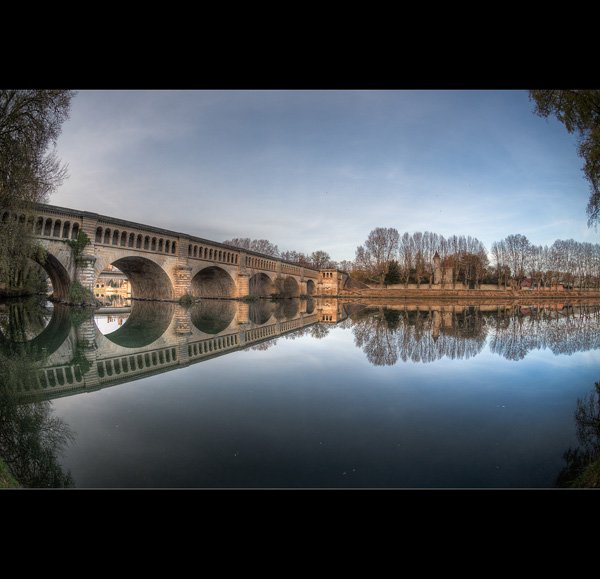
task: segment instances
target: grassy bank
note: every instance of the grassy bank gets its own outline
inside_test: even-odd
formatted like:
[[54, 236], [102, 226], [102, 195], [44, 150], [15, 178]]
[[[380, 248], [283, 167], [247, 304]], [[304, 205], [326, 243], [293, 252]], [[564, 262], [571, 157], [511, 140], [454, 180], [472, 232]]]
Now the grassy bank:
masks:
[[588, 465], [584, 470], [573, 482], [570, 486], [573, 488], [600, 488], [600, 459], [597, 460]]
[[10, 472], [7, 466], [0, 457], [0, 489], [13, 488], [19, 488], [19, 485]]

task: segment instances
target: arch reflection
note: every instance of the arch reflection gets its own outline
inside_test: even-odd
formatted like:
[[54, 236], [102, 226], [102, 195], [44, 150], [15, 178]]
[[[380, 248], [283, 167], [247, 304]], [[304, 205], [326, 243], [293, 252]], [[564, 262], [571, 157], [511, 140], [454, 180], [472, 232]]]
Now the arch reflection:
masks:
[[71, 309], [64, 305], [58, 304], [49, 305], [34, 299], [25, 301], [2, 304], [0, 311], [0, 348], [5, 355], [18, 352], [36, 359], [50, 355], [57, 351], [65, 341], [70, 333], [73, 321]]
[[172, 303], [161, 303], [138, 301], [132, 301], [131, 310], [124, 324], [117, 330], [103, 336], [115, 344], [128, 348], [139, 348], [153, 343], [165, 333], [172, 320], [176, 306]]
[[190, 313], [192, 324], [199, 330], [208, 334], [217, 334], [227, 329], [230, 325], [236, 316], [237, 309], [235, 303], [231, 301], [205, 300], [191, 306]]

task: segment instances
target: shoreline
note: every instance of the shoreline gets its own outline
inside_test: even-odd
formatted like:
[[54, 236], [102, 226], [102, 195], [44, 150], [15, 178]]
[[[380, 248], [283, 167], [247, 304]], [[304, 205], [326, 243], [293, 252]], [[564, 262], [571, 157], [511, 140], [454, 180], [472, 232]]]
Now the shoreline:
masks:
[[514, 290], [455, 290], [437, 289], [433, 290], [425, 289], [378, 289], [370, 288], [359, 290], [348, 291], [343, 290], [336, 295], [320, 296], [342, 299], [360, 299], [364, 298], [375, 299], [415, 299], [427, 301], [452, 300], [512, 300], [538, 301], [557, 300], [568, 302], [573, 300], [588, 299], [596, 300], [600, 299], [600, 291], [592, 290], [566, 290], [562, 291]]

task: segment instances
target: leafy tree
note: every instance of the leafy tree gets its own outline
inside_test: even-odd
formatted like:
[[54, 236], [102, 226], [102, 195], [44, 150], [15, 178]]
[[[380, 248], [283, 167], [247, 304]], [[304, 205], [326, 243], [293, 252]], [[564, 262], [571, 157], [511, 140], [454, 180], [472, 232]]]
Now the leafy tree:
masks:
[[[63, 123], [68, 117], [72, 91], [64, 90], [0, 90], [0, 208], [25, 211], [37, 203], [47, 201], [50, 193], [56, 189], [66, 177], [66, 167], [62, 166], [56, 155], [55, 146]], [[12, 285], [20, 276], [19, 271], [24, 269], [28, 258], [40, 251], [28, 236], [29, 230], [27, 220], [10, 219], [0, 225], [0, 281]]]
[[392, 285], [397, 284], [401, 282], [401, 277], [400, 266], [396, 260], [391, 260], [388, 265], [388, 269], [385, 277], [384, 282], [387, 285]]
[[564, 124], [569, 133], [577, 132], [579, 136], [578, 155], [584, 159], [583, 171], [591, 186], [591, 192], [587, 208], [588, 226], [597, 226], [600, 219], [600, 90], [530, 90], [530, 97], [536, 104], [535, 112], [542, 117], [553, 115]]

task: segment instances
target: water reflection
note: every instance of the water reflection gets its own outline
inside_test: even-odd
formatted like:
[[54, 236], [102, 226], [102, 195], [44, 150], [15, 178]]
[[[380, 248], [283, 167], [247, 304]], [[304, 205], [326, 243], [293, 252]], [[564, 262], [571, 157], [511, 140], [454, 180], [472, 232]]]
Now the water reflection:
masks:
[[[129, 308], [98, 309], [94, 314], [57, 305], [51, 310], [43, 307], [36, 312], [31, 304], [15, 304], [3, 309], [1, 321], [0, 349], [5, 353], [19, 352], [33, 359], [45, 358], [45, 365], [32, 374], [38, 377], [34, 385], [24, 385], [23, 391], [45, 392], [49, 396], [124, 382], [144, 375], [173, 369], [241, 349], [265, 350], [275, 345], [278, 335], [291, 339], [307, 335], [317, 339], [325, 338], [334, 326], [352, 330], [355, 345], [363, 351], [371, 365], [390, 366], [400, 362], [429, 363], [443, 358], [466, 359], [479, 355], [487, 344], [490, 351], [510, 360], [520, 360], [533, 349], [547, 348], [556, 354], [600, 348], [600, 304], [531, 306], [517, 305], [382, 305], [347, 303], [328, 298], [314, 301], [288, 300], [277, 301], [261, 300], [249, 304], [231, 301], [205, 300], [187, 309], [175, 304], [134, 301]], [[116, 318], [121, 322], [114, 331], [106, 332]]]
[[[22, 484], [34, 486], [69, 486], [73, 480], [59, 466], [58, 457], [73, 439], [71, 431], [52, 414], [52, 406], [44, 400], [115, 386], [244, 350], [265, 350], [305, 336], [325, 341], [317, 347], [323, 358], [317, 358], [315, 343], [307, 340], [286, 348], [285, 371], [298, 376], [311, 364], [328, 365], [341, 375], [345, 369], [333, 367], [340, 344], [345, 341], [356, 356], [348, 357], [349, 368], [365, 358], [375, 366], [433, 362], [442, 358], [457, 359], [473, 358], [485, 350], [510, 360], [522, 360], [531, 350], [545, 348], [558, 355], [600, 348], [600, 304], [554, 304], [534, 307], [521, 304], [488, 305], [386, 304], [350, 303], [328, 298], [305, 301], [297, 300], [242, 302], [205, 300], [188, 308], [169, 303], [132, 302], [128, 307], [89, 311], [18, 302], [0, 307], [0, 453]], [[580, 402], [577, 412], [581, 447], [566, 453], [567, 465], [561, 479], [571, 484], [600, 454], [600, 391], [597, 386], [595, 398]], [[331, 395], [327, 383], [312, 379], [309, 400]], [[409, 395], [394, 408], [404, 419], [392, 421], [395, 426], [404, 423], [410, 435], [411, 412], [401, 414], [410, 402]], [[318, 414], [320, 408], [345, 408], [347, 391], [345, 381], [340, 399], [309, 410]], [[240, 364], [277, 360], [273, 355], [239, 356]], [[384, 396], [404, 396], [408, 391], [394, 386]], [[260, 367], [260, 381], [277, 369]], [[197, 396], [203, 396], [195, 381], [190, 388]], [[248, 404], [243, 403], [238, 418], [243, 420]], [[330, 409], [322, 417], [324, 425], [332, 418]], [[561, 443], [554, 455], [556, 459], [567, 444]], [[363, 396], [362, 383], [351, 387]], [[242, 387], [231, 400], [246, 394]], [[268, 407], [272, 400], [267, 398], [259, 408]], [[253, 371], [243, 367], [243, 379]], [[556, 463], [549, 477], [559, 470]], [[182, 417], [175, 412], [174, 424]], [[413, 374], [417, 366], [402, 374]], [[391, 376], [393, 371], [376, 373]], [[304, 400], [304, 389], [297, 400]]]
[[[2, 334], [0, 346], [6, 353], [16, 350], [29, 357], [30, 361], [43, 359], [43, 363], [31, 369], [31, 379], [17, 387], [20, 394], [53, 397], [122, 383], [144, 376], [175, 369], [238, 350], [250, 348], [265, 349], [275, 345], [277, 336], [288, 335], [319, 323], [318, 312], [307, 314], [307, 301], [291, 300], [276, 302], [264, 300], [249, 304], [226, 300], [205, 300], [188, 308], [171, 303], [132, 301], [129, 307], [119, 308], [109, 307], [90, 312], [58, 306], [42, 314], [25, 316], [21, 310], [7, 310], [6, 334]], [[44, 321], [46, 325], [37, 336], [27, 341], [17, 341], [33, 336], [25, 328], [25, 321], [31, 319]]]
[[[139, 348], [153, 343], [163, 335], [171, 323], [176, 308], [175, 304], [158, 302], [134, 301], [132, 307], [127, 309], [129, 313], [125, 321], [116, 331], [106, 334], [105, 338], [118, 345], [129, 348]], [[101, 309], [95, 317], [99, 317], [102, 313]]]
[[580, 446], [574, 449], [570, 448], [563, 455], [566, 465], [557, 478], [557, 485], [561, 487], [600, 487], [600, 380], [594, 384], [594, 391], [582, 399], [578, 399], [575, 415], [577, 438]]
[[600, 348], [600, 305], [596, 304], [534, 306], [512, 305], [486, 306], [436, 306], [432, 305], [400, 306], [366, 306], [353, 304], [347, 311], [352, 324], [356, 346], [362, 349], [371, 363], [375, 365], [395, 365], [399, 360], [426, 363], [446, 357], [452, 359], [467, 359], [480, 353], [487, 341], [490, 351], [511, 360], [522, 360], [531, 350], [548, 348], [555, 354], [570, 354], [574, 352]]
[[69, 487], [74, 485], [70, 473], [64, 472], [59, 462], [59, 458], [65, 448], [74, 438], [72, 430], [60, 419], [52, 415], [51, 402], [38, 400], [23, 404], [15, 393], [31, 389], [36, 381], [34, 368], [45, 363], [45, 358], [36, 355], [36, 361], [32, 361], [31, 348], [11, 349], [7, 350], [3, 348], [0, 352], [0, 456], [8, 466], [20, 485], [26, 487]]
[[224, 331], [232, 322], [236, 315], [236, 305], [233, 301], [206, 300], [191, 306], [190, 311], [192, 324], [199, 330], [208, 334], [217, 334]]

